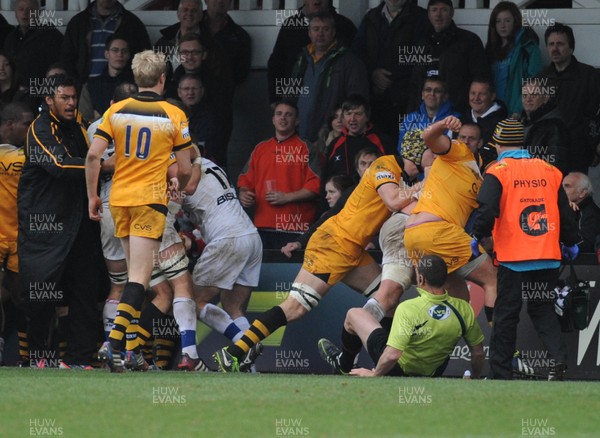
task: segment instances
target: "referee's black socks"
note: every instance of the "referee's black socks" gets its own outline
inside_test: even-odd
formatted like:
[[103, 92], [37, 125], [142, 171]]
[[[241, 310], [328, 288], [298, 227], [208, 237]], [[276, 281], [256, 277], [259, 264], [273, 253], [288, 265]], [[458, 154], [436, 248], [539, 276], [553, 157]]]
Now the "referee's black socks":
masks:
[[343, 372], [349, 372], [353, 367], [355, 359], [358, 354], [362, 348], [362, 343], [360, 338], [356, 335], [349, 333], [344, 327], [342, 331], [341, 339], [342, 343], [342, 353], [340, 357], [340, 366]]

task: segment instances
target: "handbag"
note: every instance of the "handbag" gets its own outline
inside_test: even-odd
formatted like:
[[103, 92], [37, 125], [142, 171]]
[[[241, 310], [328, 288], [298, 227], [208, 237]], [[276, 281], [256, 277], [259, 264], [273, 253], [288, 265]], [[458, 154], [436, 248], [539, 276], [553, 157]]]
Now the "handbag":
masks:
[[562, 332], [571, 332], [575, 330], [583, 330], [587, 328], [589, 324], [589, 294], [590, 286], [589, 281], [578, 280], [572, 260], [570, 262], [570, 273], [565, 281], [560, 280], [558, 285], [554, 290], [556, 297], [555, 306], [555, 310], [559, 317]]

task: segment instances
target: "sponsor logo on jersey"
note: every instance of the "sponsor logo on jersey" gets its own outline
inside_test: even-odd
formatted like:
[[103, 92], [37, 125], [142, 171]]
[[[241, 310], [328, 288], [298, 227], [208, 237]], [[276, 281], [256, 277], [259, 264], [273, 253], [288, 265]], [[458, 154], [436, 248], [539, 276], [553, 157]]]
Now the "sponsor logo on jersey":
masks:
[[431, 307], [430, 307], [428, 311], [429, 315], [433, 318], [437, 320], [442, 320], [446, 319], [450, 316], [451, 310], [447, 307], [443, 305], [435, 305]]
[[376, 175], [376, 180], [380, 180], [387, 179], [396, 180], [396, 178], [394, 174], [392, 172], [388, 171], [383, 171], [381, 172], [377, 172]]

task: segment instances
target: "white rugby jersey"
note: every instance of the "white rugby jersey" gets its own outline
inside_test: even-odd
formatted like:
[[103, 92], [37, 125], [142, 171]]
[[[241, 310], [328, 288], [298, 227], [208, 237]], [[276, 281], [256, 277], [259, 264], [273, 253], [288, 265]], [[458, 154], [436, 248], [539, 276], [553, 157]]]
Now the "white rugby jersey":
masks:
[[194, 194], [185, 196], [182, 207], [189, 215], [192, 222], [201, 228], [202, 237], [206, 243], [219, 239], [237, 237], [257, 233], [256, 228], [240, 204], [236, 192], [227, 175], [219, 166], [206, 158], [202, 158], [202, 173], [200, 181]]
[[[112, 185], [112, 173], [101, 173], [100, 178], [100, 193], [99, 195], [101, 199], [103, 204], [108, 204], [109, 200], [110, 192]], [[98, 119], [89, 126], [87, 130], [88, 139], [91, 145], [93, 137], [102, 119]], [[114, 142], [110, 142], [102, 157], [101, 157], [103, 161], [111, 157], [114, 153], [115, 148], [114, 146]]]

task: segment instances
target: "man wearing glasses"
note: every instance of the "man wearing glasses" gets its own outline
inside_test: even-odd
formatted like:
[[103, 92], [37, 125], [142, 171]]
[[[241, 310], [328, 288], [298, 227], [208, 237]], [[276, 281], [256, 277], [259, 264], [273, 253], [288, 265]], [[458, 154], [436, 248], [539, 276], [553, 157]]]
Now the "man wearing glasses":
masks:
[[218, 124], [222, 127], [221, 140], [215, 149], [214, 162], [226, 169], [227, 151], [227, 145], [232, 127], [231, 121], [233, 112], [232, 105], [233, 95], [235, 87], [231, 70], [221, 46], [208, 40], [201, 35], [193, 33], [184, 35], [180, 38], [178, 53], [180, 65], [175, 71], [167, 87], [166, 96], [170, 98], [178, 98], [178, 91], [179, 83], [184, 75], [191, 75], [199, 77], [204, 86], [206, 102], [214, 109]]
[[131, 56], [128, 41], [121, 36], [115, 34], [108, 38], [105, 45], [104, 57], [107, 61], [107, 65], [100, 76], [90, 77], [88, 81], [83, 87], [79, 103], [79, 110], [88, 121], [93, 121], [99, 118], [107, 110], [110, 105], [110, 100], [117, 86], [124, 82], [134, 83], [134, 80], [130, 65]]

